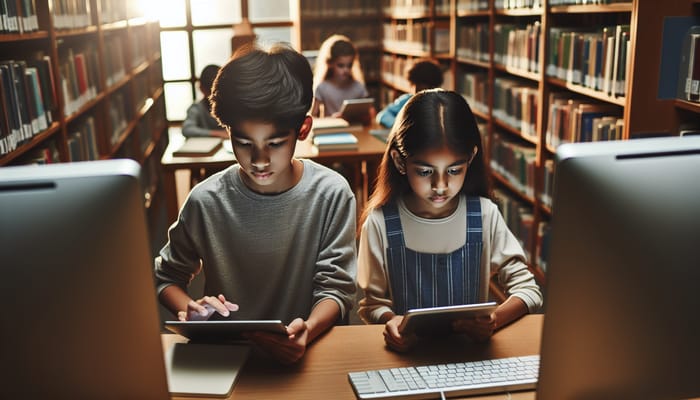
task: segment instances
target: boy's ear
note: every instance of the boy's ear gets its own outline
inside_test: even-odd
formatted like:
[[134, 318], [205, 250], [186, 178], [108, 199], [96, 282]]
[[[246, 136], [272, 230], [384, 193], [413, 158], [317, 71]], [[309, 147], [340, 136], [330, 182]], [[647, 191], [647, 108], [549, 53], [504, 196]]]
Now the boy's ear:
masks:
[[404, 175], [406, 172], [405, 160], [403, 158], [395, 148], [390, 151], [390, 155], [394, 164], [395, 168], [398, 170], [400, 174]]
[[313, 121], [312, 117], [308, 114], [304, 119], [300, 128], [299, 131], [297, 140], [303, 141], [307, 138], [311, 130]]

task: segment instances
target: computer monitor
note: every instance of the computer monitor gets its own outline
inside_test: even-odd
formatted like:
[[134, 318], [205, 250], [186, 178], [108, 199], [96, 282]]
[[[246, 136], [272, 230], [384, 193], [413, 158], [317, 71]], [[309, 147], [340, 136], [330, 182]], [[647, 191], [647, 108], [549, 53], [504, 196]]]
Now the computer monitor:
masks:
[[130, 160], [110, 160], [37, 166], [0, 167], [0, 332], [0, 355], [3, 367], [0, 376], [0, 398], [143, 399], [169, 399], [145, 216], [142, 188], [139, 182], [139, 164]]
[[550, 257], [548, 265], [539, 381], [537, 391], [537, 399], [601, 399], [686, 398], [700, 396], [700, 381], [698, 377], [700, 354], [700, 298], [697, 293], [700, 282], [700, 136], [561, 145], [556, 154]]

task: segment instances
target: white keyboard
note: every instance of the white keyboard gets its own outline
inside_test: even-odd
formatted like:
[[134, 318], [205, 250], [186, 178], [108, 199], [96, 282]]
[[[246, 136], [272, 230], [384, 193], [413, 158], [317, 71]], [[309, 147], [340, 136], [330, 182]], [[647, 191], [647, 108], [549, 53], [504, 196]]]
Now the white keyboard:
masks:
[[361, 399], [380, 399], [389, 398], [412, 399], [425, 399], [458, 396], [465, 396], [481, 394], [534, 389], [536, 385], [539, 371], [539, 355], [512, 357], [479, 361], [374, 370], [349, 373], [349, 380], [357, 397]]

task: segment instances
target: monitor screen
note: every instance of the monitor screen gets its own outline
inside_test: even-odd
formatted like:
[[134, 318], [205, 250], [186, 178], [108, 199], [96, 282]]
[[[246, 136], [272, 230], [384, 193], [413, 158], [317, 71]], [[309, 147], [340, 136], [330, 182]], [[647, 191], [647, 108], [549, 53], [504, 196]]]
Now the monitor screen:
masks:
[[0, 398], [168, 398], [168, 394], [152, 270], [151, 255], [145, 219], [143, 194], [139, 180], [140, 166], [132, 160], [110, 160], [36, 166], [0, 167], [0, 305], [0, 353], [4, 367], [0, 379]]
[[604, 399], [683, 398], [699, 396], [698, 362], [700, 354], [700, 298], [697, 293], [700, 278], [700, 137], [675, 137], [563, 145], [558, 148], [556, 157], [550, 258], [548, 266], [538, 399]]

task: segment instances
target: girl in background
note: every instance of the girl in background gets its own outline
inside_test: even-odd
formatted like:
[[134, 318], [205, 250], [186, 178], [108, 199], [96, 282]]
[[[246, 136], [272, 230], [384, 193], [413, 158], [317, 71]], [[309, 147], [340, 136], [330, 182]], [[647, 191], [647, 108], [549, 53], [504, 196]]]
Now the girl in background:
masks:
[[491, 189], [476, 121], [467, 103], [458, 93], [433, 88], [414, 95], [399, 113], [379, 169], [376, 187], [362, 215], [358, 260], [358, 284], [364, 292], [364, 298], [360, 301], [358, 313], [365, 322], [386, 324], [384, 335], [388, 346], [394, 350], [407, 351], [418, 342], [416, 335], [403, 336], [397, 331], [407, 309], [478, 303], [489, 301], [489, 280], [493, 273], [508, 297], [489, 317], [457, 321], [451, 326], [454, 332], [467, 334], [475, 340], [488, 340], [494, 331], [530, 312], [536, 311], [542, 305], [542, 294], [526, 264], [524, 251], [508, 228], [497, 207], [491, 200]]
[[357, 50], [348, 37], [336, 34], [329, 37], [321, 45], [316, 63], [314, 77], [314, 99], [312, 107], [312, 117], [337, 117], [344, 100], [368, 97], [368, 92], [364, 84], [364, 79], [358, 57]]

